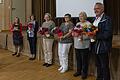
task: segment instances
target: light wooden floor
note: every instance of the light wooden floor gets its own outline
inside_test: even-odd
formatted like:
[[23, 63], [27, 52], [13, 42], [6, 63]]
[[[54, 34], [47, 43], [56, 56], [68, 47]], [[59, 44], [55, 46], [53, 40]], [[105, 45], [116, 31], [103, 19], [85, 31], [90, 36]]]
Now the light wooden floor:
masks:
[[[81, 78], [79, 77], [75, 78], [77, 77], [73, 77], [73, 75], [74, 71], [72, 70], [69, 71], [63, 74], [60, 74], [57, 70], [58, 66], [56, 65], [54, 65], [48, 68], [42, 66], [42, 62], [36, 60], [34, 61], [30, 61], [29, 62], [28, 57], [24, 56], [19, 57], [19, 58], [11, 56], [11, 52], [4, 50], [0, 49], [0, 80], [81, 80]], [[88, 77], [88, 79], [86, 80], [95, 80], [94, 77]]]

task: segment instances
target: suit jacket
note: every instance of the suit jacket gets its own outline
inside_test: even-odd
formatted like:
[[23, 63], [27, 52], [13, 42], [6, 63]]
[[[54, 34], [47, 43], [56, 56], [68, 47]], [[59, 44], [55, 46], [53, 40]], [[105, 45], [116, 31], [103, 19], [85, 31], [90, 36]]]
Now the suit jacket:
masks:
[[[34, 33], [34, 38], [37, 38], [37, 34], [39, 26], [37, 21], [35, 21]], [[27, 32], [27, 34], [28, 39], [29, 37]], [[28, 31], [28, 26], [27, 29]]]
[[112, 46], [112, 22], [110, 18], [111, 17], [109, 17], [104, 14], [98, 25], [98, 33], [97, 31], [96, 36], [95, 49], [95, 53], [99, 54], [102, 53], [108, 53], [110, 50]]

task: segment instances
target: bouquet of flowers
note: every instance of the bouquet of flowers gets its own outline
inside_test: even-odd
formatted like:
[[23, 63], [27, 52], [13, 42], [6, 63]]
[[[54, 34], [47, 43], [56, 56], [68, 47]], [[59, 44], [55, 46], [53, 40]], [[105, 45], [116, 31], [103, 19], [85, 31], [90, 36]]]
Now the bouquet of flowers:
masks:
[[33, 32], [34, 31], [33, 26], [32, 22], [31, 24], [30, 22], [27, 26], [28, 28], [27, 32], [30, 33], [28, 32]]
[[31, 30], [32, 30], [33, 26], [33, 24], [31, 23], [28, 24], [28, 29]]
[[55, 35], [57, 35], [58, 39], [59, 38], [64, 35], [63, 34], [62, 30], [58, 27], [56, 27], [52, 30]]
[[27, 28], [27, 32], [29, 36], [30, 37], [34, 37], [34, 33], [33, 24], [31, 23], [30, 22], [27, 26], [28, 30]]
[[91, 40], [91, 42], [94, 42], [96, 40], [93, 38], [96, 33], [98, 30], [98, 28], [92, 25], [91, 27], [87, 27], [87, 25], [86, 25], [84, 26], [83, 27], [83, 31], [84, 31], [86, 35], [90, 36]]
[[79, 25], [77, 26], [75, 26], [72, 31], [72, 36], [77, 37], [82, 34], [83, 31], [81, 26]]
[[89, 27], [86, 25], [82, 27], [83, 31], [84, 32], [88, 35], [91, 36], [95, 35], [95, 32], [98, 31], [98, 28], [92, 25], [93, 26]]
[[49, 30], [48, 28], [41, 27], [39, 30], [40, 35], [48, 37], [50, 37]]

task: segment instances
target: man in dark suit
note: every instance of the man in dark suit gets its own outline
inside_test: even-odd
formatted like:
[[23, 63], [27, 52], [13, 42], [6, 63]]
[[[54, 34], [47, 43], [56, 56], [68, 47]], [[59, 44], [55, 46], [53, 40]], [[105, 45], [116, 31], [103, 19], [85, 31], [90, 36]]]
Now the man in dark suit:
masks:
[[93, 23], [94, 26], [98, 27], [98, 32], [97, 30], [96, 35], [95, 50], [96, 60], [97, 72], [97, 76], [96, 80], [110, 80], [110, 76], [109, 65], [109, 56], [110, 50], [112, 46], [112, 24], [111, 19], [107, 16], [105, 15], [104, 10], [104, 5], [101, 3], [96, 3], [94, 7], [94, 11], [96, 15], [96, 17]]

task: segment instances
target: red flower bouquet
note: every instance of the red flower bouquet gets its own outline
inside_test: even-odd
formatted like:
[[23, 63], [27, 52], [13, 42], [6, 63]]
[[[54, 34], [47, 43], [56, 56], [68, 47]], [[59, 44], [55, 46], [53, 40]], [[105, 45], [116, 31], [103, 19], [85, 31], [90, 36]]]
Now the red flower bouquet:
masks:
[[31, 30], [32, 30], [33, 26], [33, 24], [31, 23], [28, 24], [28, 29]]
[[25, 27], [29, 28], [27, 30], [28, 33], [30, 33], [34, 31], [33, 29], [33, 25], [34, 24], [30, 23]]
[[40, 36], [41, 35], [49, 38], [50, 37], [49, 30], [50, 29], [46, 28], [43, 27], [39, 29]]
[[55, 27], [53, 30], [53, 33], [58, 36], [59, 39], [62, 35], [63, 37], [63, 32], [62, 31], [59, 27]]
[[73, 37], [77, 37], [82, 34], [83, 31], [80, 25], [79, 26], [75, 26], [75, 27], [72, 31], [72, 35]]

